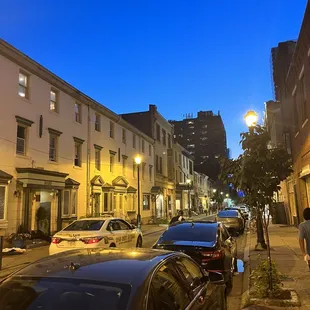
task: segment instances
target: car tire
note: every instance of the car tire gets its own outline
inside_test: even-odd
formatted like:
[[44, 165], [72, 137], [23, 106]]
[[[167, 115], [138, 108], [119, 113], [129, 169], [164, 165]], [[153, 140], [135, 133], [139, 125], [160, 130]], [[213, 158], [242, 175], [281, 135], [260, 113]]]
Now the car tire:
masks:
[[116, 247], [115, 243], [112, 243], [112, 245], [111, 243], [109, 247], [112, 248]]
[[140, 235], [137, 239], [136, 246], [136, 248], [142, 248], [142, 244], [143, 242], [141, 237]]

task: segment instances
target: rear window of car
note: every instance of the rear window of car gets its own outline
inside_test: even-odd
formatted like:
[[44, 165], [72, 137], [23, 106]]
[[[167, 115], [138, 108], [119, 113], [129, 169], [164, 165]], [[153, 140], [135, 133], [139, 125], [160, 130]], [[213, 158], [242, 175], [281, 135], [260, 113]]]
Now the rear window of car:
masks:
[[206, 224], [198, 223], [194, 224], [188, 223], [183, 223], [175, 226], [171, 226], [165, 231], [161, 237], [161, 241], [173, 240], [174, 241], [189, 241], [208, 242], [212, 242], [216, 241], [217, 231], [217, 225], [204, 223]]
[[64, 229], [64, 231], [95, 231], [100, 230], [105, 221], [103, 220], [79, 220], [74, 222]]
[[221, 211], [218, 213], [218, 217], [221, 218], [229, 218], [238, 217], [238, 211], [234, 210], [224, 210], [226, 211]]
[[129, 285], [106, 282], [91, 281], [75, 279], [36, 278], [32, 277], [21, 279], [13, 277], [0, 285], [0, 309], [11, 310], [55, 310], [67, 310], [71, 309], [78, 310], [112, 310], [125, 309], [127, 305], [131, 289]]

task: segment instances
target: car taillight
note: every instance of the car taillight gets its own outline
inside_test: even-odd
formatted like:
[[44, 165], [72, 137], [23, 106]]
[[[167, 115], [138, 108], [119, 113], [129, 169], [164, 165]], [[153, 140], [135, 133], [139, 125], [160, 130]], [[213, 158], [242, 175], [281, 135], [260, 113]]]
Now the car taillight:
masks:
[[99, 242], [104, 238], [100, 236], [95, 236], [97, 237], [92, 237], [80, 239], [86, 244], [95, 244]]
[[201, 252], [201, 253], [204, 257], [203, 261], [205, 259], [211, 259], [209, 260], [215, 259], [219, 259], [223, 257], [224, 257], [224, 250], [217, 250], [219, 251], [209, 252]]
[[61, 238], [57, 237], [52, 237], [52, 239], [51, 243], [55, 244], [59, 244], [62, 240]]

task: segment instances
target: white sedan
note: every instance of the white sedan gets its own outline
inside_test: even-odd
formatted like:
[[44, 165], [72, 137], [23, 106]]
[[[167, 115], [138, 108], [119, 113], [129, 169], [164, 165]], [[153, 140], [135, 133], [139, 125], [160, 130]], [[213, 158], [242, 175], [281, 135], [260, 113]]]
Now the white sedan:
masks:
[[49, 253], [50, 255], [73, 249], [82, 248], [91, 249], [99, 247], [126, 247], [130, 248], [135, 247], [142, 247], [143, 239], [142, 233], [140, 229], [119, 218], [100, 218], [84, 218], [75, 221], [65, 228], [54, 235], [49, 248]]

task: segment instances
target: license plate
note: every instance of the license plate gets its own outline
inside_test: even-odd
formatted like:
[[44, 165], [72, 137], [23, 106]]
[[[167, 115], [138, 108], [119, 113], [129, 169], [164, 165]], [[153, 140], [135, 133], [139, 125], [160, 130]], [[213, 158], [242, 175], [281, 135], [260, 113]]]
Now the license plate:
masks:
[[68, 241], [68, 245], [70, 246], [74, 246], [75, 245], [75, 241]]

